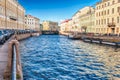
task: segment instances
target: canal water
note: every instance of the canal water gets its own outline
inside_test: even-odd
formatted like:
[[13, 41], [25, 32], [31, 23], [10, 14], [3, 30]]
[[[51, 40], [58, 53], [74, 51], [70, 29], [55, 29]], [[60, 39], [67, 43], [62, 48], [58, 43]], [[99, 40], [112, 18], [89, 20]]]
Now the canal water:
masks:
[[22, 63], [24, 78], [24, 80], [115, 80], [116, 78], [120, 78], [120, 52], [119, 48], [117, 51], [112, 47], [103, 45], [95, 44], [85, 43], [79, 40], [71, 40], [64, 36], [58, 35], [43, 35], [39, 37], [33, 37], [26, 40], [21, 41], [20, 46], [20, 50]]

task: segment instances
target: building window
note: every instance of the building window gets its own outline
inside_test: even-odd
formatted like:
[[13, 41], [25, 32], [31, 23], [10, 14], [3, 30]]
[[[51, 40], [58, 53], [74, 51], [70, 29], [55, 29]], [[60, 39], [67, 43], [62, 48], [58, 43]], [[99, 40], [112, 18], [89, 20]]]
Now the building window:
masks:
[[114, 14], [114, 8], [112, 8], [112, 14]]
[[98, 20], [96, 20], [96, 25], [98, 25]]
[[117, 23], [119, 23], [119, 17], [117, 17]]
[[106, 11], [104, 11], [104, 15], [106, 15]]
[[108, 3], [108, 7], [110, 5], [109, 1]]
[[100, 19], [99, 21], [99, 26], [100, 24]]
[[102, 8], [104, 8], [104, 5], [102, 5]]
[[100, 5], [99, 8], [100, 10]]
[[107, 18], [107, 23], [109, 23], [109, 18]]
[[118, 9], [118, 13], [120, 13], [120, 7], [118, 7], [117, 11]]
[[109, 10], [108, 8], [107, 14], [109, 15]]
[[4, 7], [0, 6], [0, 14], [3, 14], [3, 8]]
[[106, 4], [105, 2], [105, 6], [106, 8]]
[[104, 19], [104, 24], [106, 24], [106, 19]]
[[101, 19], [101, 23], [103, 26], [103, 19]]
[[96, 16], [98, 16], [98, 13], [96, 13]]
[[98, 7], [95, 8], [98, 10]]
[[114, 22], [114, 18], [112, 18], [112, 22]]
[[103, 15], [103, 11], [102, 10], [101, 15]]
[[99, 15], [100, 17], [100, 13], [99, 11]]

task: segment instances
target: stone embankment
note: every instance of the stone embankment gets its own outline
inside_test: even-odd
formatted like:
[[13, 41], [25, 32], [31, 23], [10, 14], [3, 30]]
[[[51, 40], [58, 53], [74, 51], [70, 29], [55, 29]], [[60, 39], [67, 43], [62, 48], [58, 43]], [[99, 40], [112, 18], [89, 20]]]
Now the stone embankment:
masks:
[[12, 69], [13, 63], [12, 65], [13, 61], [13, 57], [14, 53], [13, 50], [13, 46], [14, 44], [16, 51], [15, 49], [16, 55], [16, 76], [17, 80], [23, 80], [22, 68], [21, 63], [20, 55], [19, 50], [19, 41], [33, 36], [38, 36], [41, 34], [39, 33], [28, 33], [24, 34], [18, 34], [11, 37], [5, 44], [0, 47], [0, 80], [11, 80], [12, 76]]
[[58, 33], [61, 35], [68, 36], [70, 34], [62, 31], [61, 31]]
[[101, 35], [97, 36], [99, 35], [95, 36], [97, 35], [87, 34], [88, 33], [84, 34], [75, 32], [60, 32], [62, 36], [63, 35], [68, 36], [68, 38], [81, 40], [85, 42], [95, 43], [109, 45], [119, 47], [120, 45], [120, 37], [118, 36], [107, 36]]
[[19, 41], [33, 36], [38, 36], [42, 33], [29, 33], [25, 34], [22, 34], [16, 35], [16, 39]]

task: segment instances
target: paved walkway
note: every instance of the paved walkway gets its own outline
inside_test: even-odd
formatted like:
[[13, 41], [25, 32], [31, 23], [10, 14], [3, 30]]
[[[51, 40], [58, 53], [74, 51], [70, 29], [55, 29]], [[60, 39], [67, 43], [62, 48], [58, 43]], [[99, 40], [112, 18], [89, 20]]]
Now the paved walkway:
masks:
[[8, 57], [8, 44], [10, 40], [8, 40], [4, 45], [0, 45], [0, 80], [3, 80], [3, 74], [5, 69], [6, 69]]

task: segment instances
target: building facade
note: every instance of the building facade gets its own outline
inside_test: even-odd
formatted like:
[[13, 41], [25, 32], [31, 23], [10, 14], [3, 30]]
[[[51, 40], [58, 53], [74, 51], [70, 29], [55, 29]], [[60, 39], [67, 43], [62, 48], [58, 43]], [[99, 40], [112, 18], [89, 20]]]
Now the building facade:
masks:
[[75, 13], [72, 17], [72, 21], [70, 23], [71, 27], [71, 31], [75, 31], [79, 32], [83, 33], [81, 32], [93, 33], [94, 32], [95, 20], [95, 9], [92, 7], [85, 7], [81, 9]]
[[72, 17], [72, 25], [71, 23], [72, 27], [72, 29], [71, 27], [72, 31], [74, 31], [80, 32], [81, 31], [80, 26], [80, 18], [79, 20], [80, 16], [80, 11], [77, 11]]
[[43, 26], [40, 22], [40, 31], [43, 31]]
[[60, 31], [64, 32], [68, 32], [74, 29], [70, 29], [72, 28], [72, 19], [67, 19], [65, 20], [60, 23]]
[[95, 12], [95, 9], [92, 7], [86, 7], [82, 8], [79, 12], [80, 12], [79, 16], [79, 20], [80, 24], [79, 22], [80, 28], [81, 33], [82, 32], [93, 33], [94, 32], [94, 28], [95, 24], [94, 26], [95, 20], [95, 14], [94, 16]]
[[59, 31], [59, 29], [58, 22], [48, 21], [43, 21], [42, 26], [43, 24], [43, 31]]
[[26, 29], [35, 30], [36, 31], [40, 31], [40, 19], [37, 18], [31, 15], [25, 15], [25, 21]]
[[0, 0], [0, 29], [19, 29], [24, 30], [25, 29], [24, 25], [24, 21], [25, 9], [19, 4], [17, 0]]
[[102, 1], [97, 3], [96, 6], [95, 17], [96, 21], [95, 22], [95, 31], [96, 33], [107, 34], [120, 34], [120, 0], [102, 0]]

